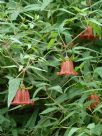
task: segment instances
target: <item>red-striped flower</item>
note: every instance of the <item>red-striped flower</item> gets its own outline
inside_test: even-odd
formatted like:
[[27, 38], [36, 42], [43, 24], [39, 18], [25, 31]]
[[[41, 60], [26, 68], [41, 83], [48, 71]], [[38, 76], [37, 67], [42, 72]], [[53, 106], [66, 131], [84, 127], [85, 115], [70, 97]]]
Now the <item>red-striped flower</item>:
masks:
[[30, 98], [29, 91], [26, 89], [19, 89], [16, 94], [11, 104], [14, 105], [31, 105], [35, 103], [31, 101]]
[[98, 37], [93, 34], [93, 30], [91, 26], [88, 26], [85, 31], [85, 32], [82, 33], [79, 37], [82, 39], [90, 39], [88, 40], [93, 39], [97, 38]]
[[91, 111], [95, 109], [100, 102], [100, 97], [98, 95], [94, 94], [91, 95], [87, 98], [89, 99], [87, 100], [92, 101], [91, 105], [87, 108]]
[[56, 73], [58, 74], [56, 75], [74, 75], [75, 76], [79, 74], [76, 72], [75, 73], [73, 62], [69, 60], [65, 60], [67, 61], [62, 62], [61, 67], [61, 71]]

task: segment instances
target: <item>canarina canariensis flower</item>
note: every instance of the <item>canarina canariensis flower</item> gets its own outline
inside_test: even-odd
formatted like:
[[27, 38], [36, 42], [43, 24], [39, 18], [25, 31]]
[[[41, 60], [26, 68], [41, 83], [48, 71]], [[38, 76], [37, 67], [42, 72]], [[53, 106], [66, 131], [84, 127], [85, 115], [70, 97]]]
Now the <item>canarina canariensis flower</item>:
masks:
[[63, 62], [62, 61], [61, 67], [61, 71], [56, 73], [58, 74], [56, 75], [69, 75], [67, 76], [71, 75], [74, 75], [75, 76], [79, 74], [74, 70], [74, 66], [72, 61], [71, 60], [67, 60]]
[[79, 35], [80, 39], [86, 39], [90, 40], [95, 39], [98, 37], [96, 36], [95, 36], [93, 32], [93, 28], [90, 26], [88, 26], [85, 31], [81, 34], [80, 33], [80, 37]]
[[33, 105], [34, 103], [34, 102], [30, 100], [30, 98], [29, 91], [26, 89], [21, 89], [17, 90], [17, 92], [11, 104], [14, 105]]
[[89, 96], [88, 98], [89, 99], [87, 100], [92, 101], [91, 105], [87, 108], [91, 111], [95, 109], [98, 105], [100, 102], [100, 97], [98, 95], [94, 94], [93, 94]]

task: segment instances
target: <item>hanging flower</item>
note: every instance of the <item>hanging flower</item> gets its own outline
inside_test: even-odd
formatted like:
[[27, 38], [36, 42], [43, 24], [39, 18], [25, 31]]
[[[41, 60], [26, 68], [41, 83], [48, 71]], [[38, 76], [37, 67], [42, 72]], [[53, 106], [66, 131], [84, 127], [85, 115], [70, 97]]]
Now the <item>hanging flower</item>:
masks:
[[81, 40], [82, 39], [86, 39], [91, 40], [97, 38], [93, 33], [93, 30], [91, 26], [88, 26], [85, 31], [86, 32], [84, 32], [79, 36]]
[[26, 89], [19, 89], [16, 94], [11, 104], [14, 105], [31, 105], [35, 103], [31, 101], [30, 98], [29, 91]]
[[87, 100], [92, 101], [91, 105], [87, 108], [91, 111], [95, 109], [100, 102], [100, 99], [98, 95], [94, 94], [91, 95], [87, 98], [89, 99]]
[[76, 72], [75, 73], [73, 62], [69, 60], [67, 60], [65, 61], [61, 64], [61, 71], [56, 73], [58, 74], [56, 75], [74, 75], [75, 76], [79, 74]]

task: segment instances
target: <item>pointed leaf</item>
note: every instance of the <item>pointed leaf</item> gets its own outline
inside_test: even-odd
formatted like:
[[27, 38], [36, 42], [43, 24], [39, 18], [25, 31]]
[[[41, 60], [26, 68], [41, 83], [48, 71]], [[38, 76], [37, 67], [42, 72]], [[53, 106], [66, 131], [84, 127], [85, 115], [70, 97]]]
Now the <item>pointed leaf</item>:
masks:
[[49, 108], [43, 111], [41, 114], [46, 114], [56, 110], [58, 108], [56, 107], [53, 107]]
[[43, 0], [43, 3], [41, 7], [41, 10], [43, 10], [53, 1], [51, 0]]
[[97, 67], [94, 71], [94, 73], [98, 75], [102, 78], [102, 67]]
[[57, 86], [49, 87], [48, 90], [54, 90], [60, 93], [64, 93], [62, 91], [62, 89], [58, 84]]
[[18, 90], [20, 83], [21, 79], [20, 78], [16, 78], [14, 79], [10, 79], [9, 82], [8, 97], [8, 107], [9, 107], [13, 99], [16, 94], [17, 89]]
[[24, 7], [23, 12], [32, 11], [39, 11], [41, 8], [39, 4], [30, 4], [32, 5], [28, 5]]
[[68, 128], [64, 135], [65, 136], [73, 136], [74, 133], [78, 130], [80, 129], [78, 128], [74, 127], [76, 128], [73, 127], [69, 132], [69, 130]]

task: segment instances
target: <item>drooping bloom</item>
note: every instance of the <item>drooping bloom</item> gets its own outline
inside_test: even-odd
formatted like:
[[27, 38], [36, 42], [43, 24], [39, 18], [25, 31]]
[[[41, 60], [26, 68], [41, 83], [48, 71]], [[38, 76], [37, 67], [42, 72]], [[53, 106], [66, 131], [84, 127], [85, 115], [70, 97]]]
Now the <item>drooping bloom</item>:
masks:
[[65, 60], [67, 61], [62, 62], [61, 67], [61, 71], [56, 73], [58, 74], [56, 75], [74, 75], [75, 76], [79, 74], [76, 72], [75, 73], [73, 62], [69, 60]]
[[79, 36], [81, 40], [82, 39], [86, 39], [91, 40], [96, 38], [98, 37], [94, 35], [93, 30], [91, 26], [88, 26], [84, 32]]
[[95, 109], [100, 102], [100, 97], [98, 95], [94, 94], [91, 95], [87, 98], [89, 99], [87, 100], [92, 101], [91, 105], [87, 108], [91, 111]]
[[29, 91], [26, 89], [19, 89], [16, 94], [11, 104], [14, 105], [31, 105], [35, 102], [32, 102], [30, 99]]

